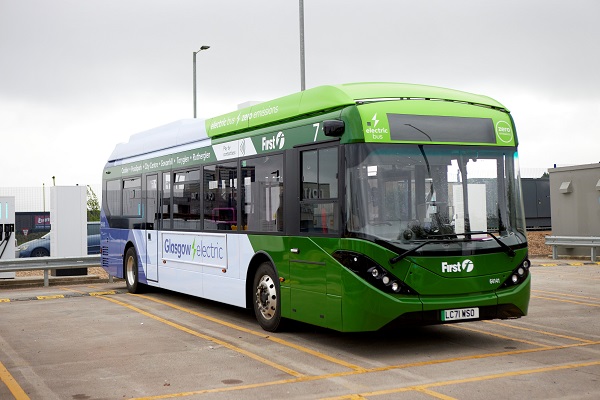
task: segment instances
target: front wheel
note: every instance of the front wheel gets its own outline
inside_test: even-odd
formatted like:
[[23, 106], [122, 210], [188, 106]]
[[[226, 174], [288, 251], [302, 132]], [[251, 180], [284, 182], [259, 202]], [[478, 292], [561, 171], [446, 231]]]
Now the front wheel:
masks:
[[139, 283], [138, 274], [139, 274], [138, 269], [137, 254], [134, 247], [130, 247], [127, 251], [125, 255], [124, 269], [127, 288], [130, 293], [141, 293], [141, 284]]
[[254, 277], [254, 311], [257, 319], [261, 327], [267, 331], [274, 332], [282, 328], [281, 319], [282, 321], [281, 312], [280, 287], [275, 270], [271, 263], [265, 262], [259, 266]]

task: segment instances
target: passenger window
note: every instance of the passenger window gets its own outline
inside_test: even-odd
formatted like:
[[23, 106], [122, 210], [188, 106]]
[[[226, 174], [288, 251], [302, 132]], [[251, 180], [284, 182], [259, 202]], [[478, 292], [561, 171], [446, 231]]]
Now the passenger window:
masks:
[[106, 202], [108, 210], [110, 216], [121, 216], [121, 180], [113, 180], [106, 183], [106, 195], [107, 199]]
[[200, 194], [200, 170], [180, 172], [175, 174], [175, 180], [173, 186], [173, 229], [196, 230], [201, 229]]
[[204, 228], [207, 230], [238, 230], [237, 209], [237, 162], [230, 162], [217, 165], [205, 166], [203, 170], [204, 200]]
[[141, 189], [141, 178], [135, 178], [131, 179], [123, 180], [123, 216], [142, 216]]
[[271, 155], [262, 157], [241, 161], [243, 186], [241, 194], [242, 198], [242, 219], [241, 226], [237, 229], [262, 232], [268, 232], [283, 231], [283, 155]]
[[338, 183], [338, 151], [335, 147], [302, 152], [301, 158], [302, 166], [302, 178], [300, 228], [300, 232], [335, 234], [339, 232]]

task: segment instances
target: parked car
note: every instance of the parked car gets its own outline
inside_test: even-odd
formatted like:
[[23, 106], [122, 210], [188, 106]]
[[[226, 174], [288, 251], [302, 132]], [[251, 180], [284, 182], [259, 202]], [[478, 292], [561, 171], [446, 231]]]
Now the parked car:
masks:
[[[41, 237], [41, 238], [29, 241], [17, 246], [15, 253], [15, 258], [38, 257], [50, 256], [50, 233], [48, 233]], [[87, 239], [87, 255], [100, 254], [100, 243], [99, 222], [88, 222], [87, 229], [88, 234]]]

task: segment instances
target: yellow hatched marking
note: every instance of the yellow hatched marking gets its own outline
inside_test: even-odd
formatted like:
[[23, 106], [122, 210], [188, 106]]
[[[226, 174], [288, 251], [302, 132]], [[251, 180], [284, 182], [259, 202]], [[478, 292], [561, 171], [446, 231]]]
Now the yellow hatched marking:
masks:
[[484, 334], [486, 335], [495, 337], [507, 340], [519, 342], [532, 345], [537, 346], [544, 348], [550, 347], [551, 346], [530, 341], [507, 336], [481, 330], [459, 325], [449, 324], [448, 327], [452, 327], [458, 329], [466, 330]]
[[600, 302], [600, 298], [593, 297], [589, 296], [583, 296], [565, 293], [559, 292], [548, 291], [536, 290], [532, 290], [532, 292], [559, 296], [566, 297], [581, 299], [590, 300], [599, 300]]
[[419, 392], [423, 393], [438, 399], [447, 400], [457, 400], [456, 398], [449, 396], [424, 388], [417, 388], [416, 391]]
[[[593, 362], [580, 363], [548, 367], [517, 371], [512, 371], [498, 374], [494, 374], [468, 378], [444, 381], [427, 384], [369, 392], [365, 393], [360, 393], [360, 396], [368, 397], [393, 394], [410, 391], [423, 391], [431, 388], [438, 387], [461, 384], [479, 382], [483, 381], [510, 377], [527, 375], [571, 369], [600, 365], [600, 361], [591, 361]], [[328, 398], [325, 400], [338, 400], [351, 398], [346, 396]]]
[[29, 397], [13, 377], [0, 361], [0, 379], [6, 386], [12, 395], [14, 396], [15, 400], [29, 400]]
[[[576, 343], [576, 344], [521, 350], [494, 353], [490, 353], [436, 360], [424, 361], [398, 365], [373, 368], [362, 371], [348, 371], [317, 376], [305, 376], [294, 379], [282, 380], [222, 388], [208, 389], [179, 393], [175, 393], [132, 399], [129, 400], [153, 400], [186, 397], [199, 394], [228, 392], [242, 390], [293, 383], [306, 382], [331, 379], [363, 374], [416, 367], [471, 360], [531, 353], [553, 350], [558, 350], [575, 347], [584, 347], [590, 345], [586, 343]], [[349, 395], [343, 396], [335, 399], [362, 399], [366, 398], [358, 394], [353, 394]], [[600, 345], [600, 341], [591, 343], [591, 345]], [[410, 388], [405, 391], [414, 390]]]
[[548, 300], [562, 302], [580, 305], [583, 305], [593, 307], [600, 307], [600, 304], [596, 304], [583, 302], [576, 301], [564, 299], [559, 299], [550, 297], [542, 296], [530, 296], [533, 298]]
[[259, 356], [253, 353], [233, 345], [227, 342], [201, 333], [193, 330], [140, 309], [136, 307], [112, 298], [100, 296], [97, 298], [109, 301], [127, 308], [167, 325], [192, 335], [215, 343], [265, 364], [296, 377], [301, 377], [303, 374], [283, 366]]
[[265, 332], [261, 332], [242, 327], [189, 309], [168, 302], [143, 295], [135, 295], [135, 297], [140, 297], [193, 315], [230, 328], [260, 337], [314, 356], [345, 367], [358, 371], [365, 371], [365, 369], [359, 366], [350, 363], [327, 355], [322, 353], [290, 342], [270, 335], [266, 335]]
[[492, 324], [507, 327], [514, 329], [538, 333], [554, 337], [564, 338], [565, 339], [582, 342], [590, 344], [596, 343], [590, 340], [579, 338], [558, 334], [545, 331], [522, 327], [510, 325], [505, 323], [493, 321], [483, 321], [489, 324]]

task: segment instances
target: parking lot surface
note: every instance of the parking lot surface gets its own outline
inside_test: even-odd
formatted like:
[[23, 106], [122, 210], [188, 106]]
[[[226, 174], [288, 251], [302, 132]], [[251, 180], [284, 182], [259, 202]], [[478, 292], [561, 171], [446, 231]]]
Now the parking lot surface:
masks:
[[0, 399], [258, 399], [318, 399], [596, 399], [600, 398], [600, 264], [535, 261], [531, 270], [533, 279], [529, 316], [515, 320], [462, 323], [442, 326], [408, 327], [396, 331], [353, 334], [342, 333], [294, 323], [285, 332], [273, 334], [261, 330], [249, 311], [166, 291], [154, 290], [142, 295], [127, 294], [124, 282], [67, 285], [21, 289], [0, 289]]

